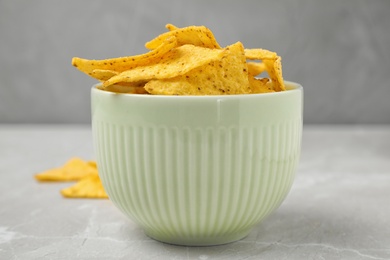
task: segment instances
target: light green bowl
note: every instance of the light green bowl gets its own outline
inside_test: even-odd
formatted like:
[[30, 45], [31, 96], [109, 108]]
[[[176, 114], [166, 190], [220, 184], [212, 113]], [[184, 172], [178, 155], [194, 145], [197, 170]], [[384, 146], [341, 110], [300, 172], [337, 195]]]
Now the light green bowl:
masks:
[[232, 242], [247, 236], [251, 229], [279, 206], [287, 195], [293, 182], [301, 148], [303, 89], [297, 83], [286, 82], [288, 90], [284, 92], [261, 94], [221, 96], [162, 96], [127, 94], [117, 94], [92, 87], [92, 122], [94, 146], [100, 176], [111, 201], [127, 216], [142, 227], [147, 235], [157, 240], [173, 244], [198, 246], [203, 245], [216, 245]]

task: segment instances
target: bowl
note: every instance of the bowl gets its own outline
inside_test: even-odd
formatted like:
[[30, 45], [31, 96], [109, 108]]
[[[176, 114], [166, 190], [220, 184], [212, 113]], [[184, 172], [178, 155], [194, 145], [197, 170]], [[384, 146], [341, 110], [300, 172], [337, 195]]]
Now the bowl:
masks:
[[141, 227], [148, 236], [162, 242], [179, 245], [200, 246], [218, 245], [240, 240], [249, 234], [251, 230], [280, 205], [292, 186], [301, 150], [303, 90], [298, 83], [286, 82], [287, 91], [261, 94], [206, 96], [160, 96], [136, 94], [119, 94], [101, 90], [93, 86], [91, 92], [93, 143], [100, 177], [110, 199], [117, 208]]

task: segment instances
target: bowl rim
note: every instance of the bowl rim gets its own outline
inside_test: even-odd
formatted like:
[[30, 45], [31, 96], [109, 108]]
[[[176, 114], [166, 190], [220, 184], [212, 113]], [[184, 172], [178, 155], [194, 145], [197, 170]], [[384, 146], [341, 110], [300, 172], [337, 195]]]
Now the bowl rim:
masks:
[[220, 95], [161, 95], [136, 94], [130, 93], [120, 93], [102, 90], [97, 88], [101, 83], [94, 84], [92, 87], [91, 92], [99, 93], [99, 95], [115, 96], [130, 97], [141, 97], [147, 99], [172, 99], [176, 100], [197, 99], [205, 99], [209, 100], [218, 99], [218, 100], [223, 99], [251, 98], [255, 97], [276, 96], [281, 96], [289, 94], [293, 92], [302, 92], [303, 88], [301, 84], [295, 82], [289, 81], [284, 81], [286, 87], [286, 91], [274, 92], [263, 93], [249, 94], [242, 94]]

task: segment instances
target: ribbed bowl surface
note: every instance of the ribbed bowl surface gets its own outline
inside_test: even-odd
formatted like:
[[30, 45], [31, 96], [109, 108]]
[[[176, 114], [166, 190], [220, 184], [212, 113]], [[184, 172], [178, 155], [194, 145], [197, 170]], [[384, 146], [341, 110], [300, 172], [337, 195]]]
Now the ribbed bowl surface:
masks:
[[290, 90], [282, 93], [223, 97], [161, 97], [138, 95], [117, 95], [92, 88], [92, 120], [94, 144], [100, 174], [103, 184], [113, 203], [126, 215], [141, 226], [150, 237], [169, 243], [185, 245], [213, 245], [231, 242], [245, 237], [253, 227], [279, 206], [288, 193], [292, 185], [300, 155], [302, 123], [302, 87], [289, 82]]

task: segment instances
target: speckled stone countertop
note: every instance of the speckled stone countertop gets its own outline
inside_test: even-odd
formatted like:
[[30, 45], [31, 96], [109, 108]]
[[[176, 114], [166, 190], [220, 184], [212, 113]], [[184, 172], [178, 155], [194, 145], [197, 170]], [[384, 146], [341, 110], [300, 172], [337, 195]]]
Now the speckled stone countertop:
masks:
[[143, 231], [118, 211], [109, 200], [65, 199], [60, 195], [59, 190], [72, 184], [66, 183], [37, 183], [33, 178], [34, 173], [61, 165], [71, 157], [78, 156], [87, 159], [94, 159], [90, 128], [86, 126], [51, 125], [0, 125], [0, 259], [208, 259], [390, 259], [390, 126], [304, 126], [302, 156], [293, 187], [284, 203], [271, 215], [255, 228], [249, 236], [240, 241], [226, 245], [209, 247], [186, 247], [164, 244], [153, 240], [144, 235]]

